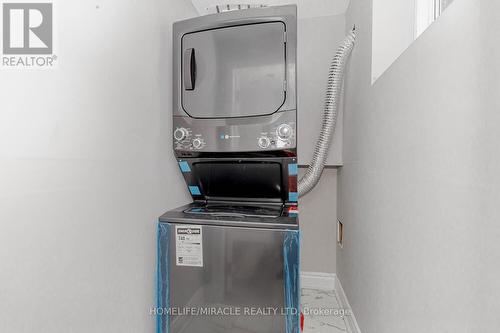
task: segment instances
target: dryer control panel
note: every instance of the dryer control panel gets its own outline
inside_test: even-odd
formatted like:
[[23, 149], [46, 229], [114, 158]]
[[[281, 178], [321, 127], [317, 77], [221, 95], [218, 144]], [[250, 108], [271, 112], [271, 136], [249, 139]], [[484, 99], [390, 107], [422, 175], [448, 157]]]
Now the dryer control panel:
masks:
[[200, 120], [195, 118], [183, 117], [174, 117], [173, 138], [175, 152], [195, 151], [206, 152], [252, 152], [276, 150], [292, 150], [296, 148], [296, 126], [295, 111], [278, 112], [267, 119], [267, 121], [263, 121], [257, 117], [242, 118], [237, 121], [224, 119], [206, 119]]

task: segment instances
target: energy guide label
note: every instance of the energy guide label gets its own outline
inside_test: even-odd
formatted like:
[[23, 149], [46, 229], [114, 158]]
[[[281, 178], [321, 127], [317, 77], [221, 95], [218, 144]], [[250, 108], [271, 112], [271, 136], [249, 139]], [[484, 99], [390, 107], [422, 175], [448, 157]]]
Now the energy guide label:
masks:
[[203, 255], [202, 232], [202, 226], [184, 225], [175, 225], [176, 245], [176, 266], [182, 266], [203, 267]]

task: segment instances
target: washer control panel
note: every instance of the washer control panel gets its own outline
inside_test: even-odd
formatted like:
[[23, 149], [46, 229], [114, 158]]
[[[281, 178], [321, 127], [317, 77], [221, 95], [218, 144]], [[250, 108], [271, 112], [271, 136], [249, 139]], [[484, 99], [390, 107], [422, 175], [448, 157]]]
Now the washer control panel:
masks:
[[288, 124], [282, 124], [278, 126], [276, 132], [278, 138], [284, 141], [288, 140], [294, 134], [293, 132], [293, 128]]
[[178, 142], [184, 141], [189, 135], [190, 134], [188, 130], [188, 129], [181, 127], [180, 128], [176, 128], [174, 132], [174, 139]]
[[193, 134], [192, 128], [178, 127], [174, 131], [174, 148], [177, 150], [202, 150], [206, 144], [205, 140], [201, 134]]
[[269, 148], [271, 144], [271, 140], [267, 137], [265, 136], [261, 136], [263, 137], [258, 138], [258, 146], [263, 149], [265, 149]]
[[271, 130], [267, 132], [262, 132], [260, 136], [257, 139], [258, 146], [262, 149], [285, 149], [291, 147], [295, 142], [295, 135], [294, 124], [282, 123], [275, 127], [271, 128]]
[[296, 149], [297, 140], [296, 135], [297, 131], [296, 114], [295, 110], [279, 112], [269, 116], [228, 119], [200, 119], [188, 117], [174, 117], [173, 138], [174, 150], [179, 154], [199, 151], [204, 152], [255, 152], [277, 150], [291, 150]]

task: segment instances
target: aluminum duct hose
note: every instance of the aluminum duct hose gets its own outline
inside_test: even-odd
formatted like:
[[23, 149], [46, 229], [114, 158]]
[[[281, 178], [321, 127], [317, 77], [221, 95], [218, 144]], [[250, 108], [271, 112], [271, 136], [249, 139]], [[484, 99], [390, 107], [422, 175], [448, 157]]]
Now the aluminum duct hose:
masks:
[[347, 60], [354, 46], [355, 38], [355, 28], [345, 38], [334, 57], [330, 67], [327, 86], [325, 104], [321, 131], [315, 149], [311, 163], [303, 177], [299, 180], [298, 187], [299, 196], [303, 196], [310, 192], [318, 183], [326, 163], [336, 125], [345, 69]]

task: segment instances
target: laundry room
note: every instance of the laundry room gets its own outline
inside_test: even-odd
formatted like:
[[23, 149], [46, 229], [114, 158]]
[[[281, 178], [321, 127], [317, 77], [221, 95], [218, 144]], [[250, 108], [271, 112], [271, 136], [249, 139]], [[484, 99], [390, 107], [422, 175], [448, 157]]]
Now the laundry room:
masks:
[[500, 88], [500, 48], [494, 40], [500, 30], [500, 3], [490, 0], [226, 0], [220, 3], [212, 0], [39, 0], [32, 2], [1, 0], [0, 123], [0, 333], [51, 332], [264, 333], [347, 333], [498, 332], [500, 307], [498, 202], [500, 157], [500, 103], [495, 95]]

